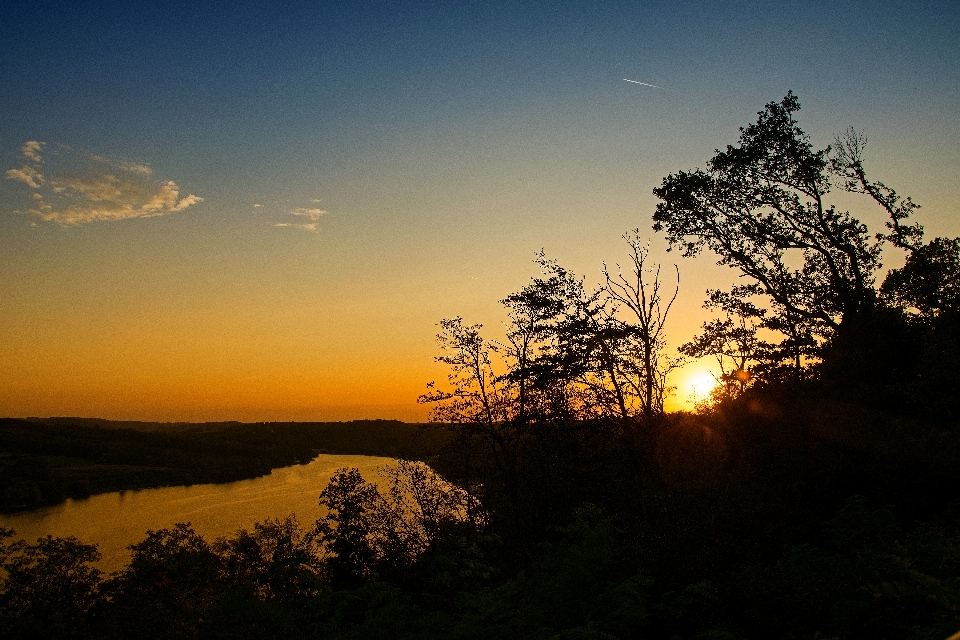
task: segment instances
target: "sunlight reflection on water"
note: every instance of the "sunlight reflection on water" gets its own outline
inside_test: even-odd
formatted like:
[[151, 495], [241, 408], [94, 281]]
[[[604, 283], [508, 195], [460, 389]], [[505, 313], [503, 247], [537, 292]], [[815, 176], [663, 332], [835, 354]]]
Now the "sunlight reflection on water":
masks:
[[252, 529], [253, 522], [295, 514], [302, 527], [308, 528], [321, 515], [318, 496], [336, 470], [345, 467], [357, 467], [368, 482], [379, 482], [377, 470], [392, 462], [390, 458], [363, 456], [320, 455], [308, 464], [275, 469], [268, 476], [229, 483], [159, 488], [97, 495], [84, 500], [69, 500], [63, 504], [10, 515], [0, 515], [0, 525], [16, 530], [16, 537], [31, 541], [43, 536], [74, 536], [86, 543], [98, 543], [103, 557], [97, 567], [106, 572], [120, 570], [130, 559], [126, 546], [144, 540], [146, 530], [168, 528], [179, 522], [187, 522], [210, 543], [218, 537], [233, 535], [241, 528]]

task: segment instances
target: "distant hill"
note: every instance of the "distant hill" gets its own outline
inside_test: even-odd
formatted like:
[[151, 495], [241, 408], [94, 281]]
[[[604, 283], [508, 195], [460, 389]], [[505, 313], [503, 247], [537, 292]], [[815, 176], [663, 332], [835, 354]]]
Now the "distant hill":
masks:
[[160, 422], [138, 421], [123, 421], [94, 418], [72, 417], [27, 417], [25, 421], [57, 426], [83, 426], [104, 429], [127, 429], [148, 432], [165, 432], [172, 433], [198, 431], [218, 431], [245, 424], [237, 421], [191, 423], [193, 422]]

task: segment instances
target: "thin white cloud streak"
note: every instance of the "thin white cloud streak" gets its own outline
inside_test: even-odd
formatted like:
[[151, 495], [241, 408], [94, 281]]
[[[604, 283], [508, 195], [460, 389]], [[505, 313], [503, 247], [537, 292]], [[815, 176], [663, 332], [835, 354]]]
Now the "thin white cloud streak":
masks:
[[659, 86], [647, 83], [629, 79], [625, 78], [623, 80], [628, 82], [645, 86], [653, 87], [654, 88], [663, 89], [663, 87], [659, 87]]
[[[111, 160], [95, 154], [75, 151], [64, 146], [58, 148], [51, 163], [45, 163], [40, 154], [45, 143], [29, 140], [21, 149], [23, 156], [32, 162], [19, 169], [6, 170], [6, 178], [24, 183], [35, 191], [30, 195], [35, 204], [24, 212], [65, 226], [76, 225], [96, 221], [113, 221], [133, 218], [154, 217], [182, 211], [202, 201], [201, 197], [190, 194], [181, 197], [179, 187], [173, 180], [161, 181], [149, 180], [153, 170], [145, 164], [120, 160]], [[47, 164], [46, 177], [40, 170], [40, 164]]]

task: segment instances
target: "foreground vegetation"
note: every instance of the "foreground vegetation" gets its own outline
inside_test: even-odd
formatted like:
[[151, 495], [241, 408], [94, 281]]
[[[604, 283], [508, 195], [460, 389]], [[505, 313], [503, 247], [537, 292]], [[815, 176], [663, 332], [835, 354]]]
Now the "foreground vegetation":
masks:
[[[508, 317], [506, 340], [487, 341], [480, 328], [456, 318], [442, 321], [439, 360], [451, 367], [448, 384], [431, 384], [421, 401], [433, 404], [436, 423], [423, 428], [442, 445], [426, 464], [403, 461], [382, 488], [370, 484], [355, 470], [341, 469], [318, 498], [327, 514], [314, 524], [272, 520], [218, 541], [205, 541], [186, 525], [146, 534], [125, 570], [105, 578], [92, 565], [97, 549], [74, 539], [7, 540], [2, 550], [1, 632], [9, 637], [318, 638], [888, 638], [943, 639], [960, 629], [960, 508], [955, 482], [960, 456], [960, 241], [940, 238], [924, 243], [922, 228], [908, 220], [917, 205], [865, 176], [862, 138], [850, 131], [834, 148], [814, 151], [793, 117], [800, 104], [790, 93], [742, 131], [739, 144], [717, 154], [704, 169], [666, 177], [654, 226], [689, 257], [709, 249], [746, 278], [732, 290], [708, 292], [707, 308], [717, 313], [676, 357], [667, 352], [664, 332], [673, 295], [634, 233], [627, 269], [609, 269], [597, 290], [542, 255], [538, 261], [544, 274], [503, 301]], [[721, 370], [714, 396], [694, 413], [663, 414], [668, 374], [681, 357], [714, 357]], [[888, 213], [887, 233], [871, 236], [859, 220], [824, 203], [832, 187], [862, 194]], [[876, 283], [882, 246], [906, 252], [906, 264]]]
[[[600, 423], [559, 426], [535, 434], [515, 469], [521, 483], [495, 478], [483, 498], [499, 507], [491, 511], [413, 462], [378, 492], [355, 472], [342, 471], [320, 497], [329, 515], [318, 523], [266, 522], [221, 541], [206, 541], [186, 526], [152, 532], [133, 548], [133, 561], [120, 573], [103, 577], [94, 567], [96, 548], [73, 539], [42, 539], [33, 543], [6, 541], [0, 553], [6, 575], [0, 596], [0, 634], [5, 637], [496, 638], [643, 638], [944, 638], [960, 628], [960, 523], [955, 486], [960, 441], [955, 430], [831, 399], [814, 382], [798, 388], [764, 389], [721, 404], [707, 415], [667, 415], [650, 428], [628, 430]], [[461, 452], [451, 446], [434, 464], [459, 466]]]

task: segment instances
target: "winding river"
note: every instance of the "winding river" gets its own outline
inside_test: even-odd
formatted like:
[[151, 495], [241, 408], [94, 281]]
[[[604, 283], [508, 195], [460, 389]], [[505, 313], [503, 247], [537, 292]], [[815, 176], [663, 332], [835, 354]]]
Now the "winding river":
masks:
[[210, 542], [221, 536], [231, 536], [241, 529], [252, 529], [254, 522], [295, 514], [302, 527], [309, 527], [321, 514], [318, 496], [337, 469], [356, 466], [367, 481], [378, 482], [378, 470], [389, 464], [393, 459], [367, 456], [321, 455], [307, 464], [274, 469], [268, 476], [229, 483], [171, 487], [101, 494], [82, 500], [69, 500], [62, 504], [10, 515], [0, 515], [0, 525], [15, 530], [16, 537], [32, 541], [47, 534], [56, 537], [74, 536], [86, 543], [98, 543], [103, 558], [97, 565], [104, 573], [122, 569], [131, 558], [127, 546], [145, 539], [145, 531], [171, 527], [179, 522], [190, 522], [195, 530]]

